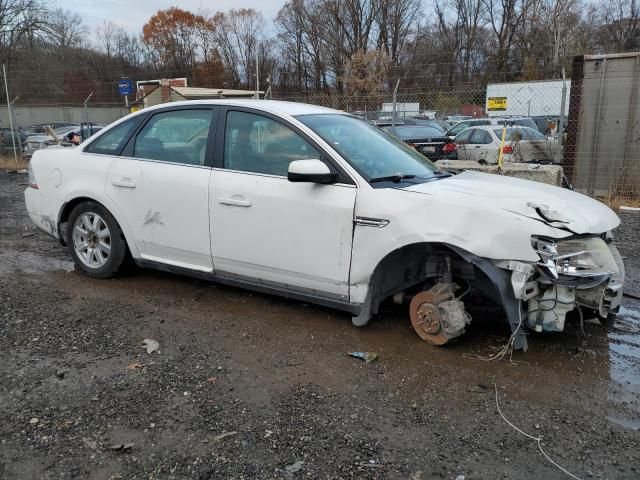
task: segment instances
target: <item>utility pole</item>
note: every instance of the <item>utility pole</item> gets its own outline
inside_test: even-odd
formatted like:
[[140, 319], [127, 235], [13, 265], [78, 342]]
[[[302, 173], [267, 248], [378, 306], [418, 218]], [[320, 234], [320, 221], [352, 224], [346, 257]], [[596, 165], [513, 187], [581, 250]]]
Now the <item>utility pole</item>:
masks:
[[397, 99], [397, 93], [399, 86], [400, 82], [400, 78], [398, 78], [393, 94], [392, 118], [392, 130], [394, 137], [396, 134], [396, 126], [395, 128], [396, 121]]
[[7, 77], [6, 70], [4, 62], [2, 66], [3, 70], [4, 81], [7, 103], [9, 117], [12, 140], [14, 156], [14, 160], [16, 165], [16, 169], [19, 169], [17, 158], [17, 152], [15, 140], [13, 120], [10, 98], [9, 94]]
[[94, 93], [94, 91], [92, 91], [85, 100], [84, 103], [85, 122], [88, 123], [89, 123], [88, 104], [89, 100], [90, 100]]
[[258, 99], [260, 98], [259, 93], [259, 50], [257, 46], [256, 48], [255, 64], [256, 66], [256, 85], [255, 98]]
[[[18, 123], [15, 118], [15, 112], [13, 108], [13, 106], [20, 97], [20, 95], [17, 95], [11, 102], [11, 112], [10, 110], [11, 117], [18, 133], [19, 135], [19, 127]], [[18, 150], [20, 151], [21, 157], [23, 154], [23, 148], [22, 144], [18, 141]], [[17, 139], [20, 140], [20, 138]]]
[[563, 81], [561, 94], [560, 117], [557, 128], [558, 136], [558, 141], [557, 158], [558, 162], [562, 163], [563, 157], [563, 147], [564, 125], [564, 119], [565, 117], [567, 88], [566, 81], [565, 70], [563, 66], [562, 71], [562, 81]]

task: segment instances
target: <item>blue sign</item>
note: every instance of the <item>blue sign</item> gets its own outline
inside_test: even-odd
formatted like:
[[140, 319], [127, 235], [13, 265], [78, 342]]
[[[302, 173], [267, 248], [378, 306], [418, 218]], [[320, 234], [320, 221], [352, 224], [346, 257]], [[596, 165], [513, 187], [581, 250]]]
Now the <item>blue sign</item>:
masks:
[[127, 95], [131, 95], [135, 93], [134, 84], [133, 86], [133, 81], [129, 79], [123, 79], [119, 80], [118, 85], [119, 94], [123, 96]]

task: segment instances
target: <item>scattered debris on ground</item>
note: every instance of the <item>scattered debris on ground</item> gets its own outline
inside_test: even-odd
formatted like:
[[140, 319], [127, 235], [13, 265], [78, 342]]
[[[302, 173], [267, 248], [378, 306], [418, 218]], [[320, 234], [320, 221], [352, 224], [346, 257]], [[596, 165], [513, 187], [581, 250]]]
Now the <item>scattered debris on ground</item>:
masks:
[[369, 352], [353, 351], [348, 353], [348, 355], [352, 357], [361, 359], [365, 361], [365, 363], [370, 363], [376, 361], [378, 358], [378, 354], [374, 352]]

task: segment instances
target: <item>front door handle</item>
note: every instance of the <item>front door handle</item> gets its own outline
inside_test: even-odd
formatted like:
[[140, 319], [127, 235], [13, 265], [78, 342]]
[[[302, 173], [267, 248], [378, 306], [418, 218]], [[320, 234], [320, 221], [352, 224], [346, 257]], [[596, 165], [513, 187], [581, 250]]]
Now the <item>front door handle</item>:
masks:
[[135, 188], [136, 186], [135, 182], [130, 178], [128, 177], [123, 177], [119, 178], [112, 178], [111, 181], [112, 185], [125, 188]]
[[244, 207], [251, 207], [251, 202], [241, 195], [233, 195], [229, 197], [219, 197], [217, 201], [221, 204]]

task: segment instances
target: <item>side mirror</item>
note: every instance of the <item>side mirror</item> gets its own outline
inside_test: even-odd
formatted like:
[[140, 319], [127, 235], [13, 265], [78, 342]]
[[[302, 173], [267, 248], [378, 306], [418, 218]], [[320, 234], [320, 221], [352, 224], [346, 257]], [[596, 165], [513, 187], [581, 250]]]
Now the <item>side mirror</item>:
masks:
[[332, 173], [326, 164], [319, 160], [315, 159], [309, 159], [307, 160], [299, 160], [293, 161], [289, 164], [288, 173], [288, 180], [292, 182], [305, 182], [323, 184], [330, 184], [335, 182], [338, 176], [336, 173]]

